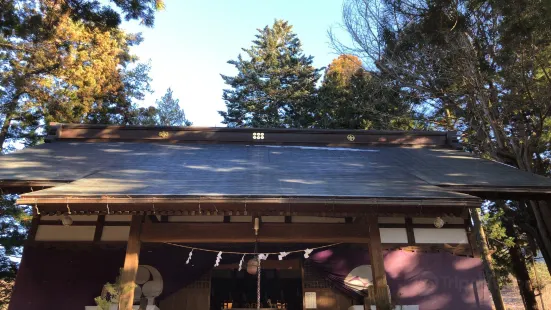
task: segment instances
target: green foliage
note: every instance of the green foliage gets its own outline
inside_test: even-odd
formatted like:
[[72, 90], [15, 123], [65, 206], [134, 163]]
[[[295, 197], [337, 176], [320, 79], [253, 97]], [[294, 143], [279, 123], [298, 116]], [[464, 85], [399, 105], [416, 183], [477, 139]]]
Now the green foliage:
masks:
[[[534, 279], [534, 284], [536, 288], [540, 291], [546, 288], [551, 286], [551, 275], [544, 262], [540, 261], [536, 261], [531, 267], [530, 269], [531, 279]], [[535, 279], [537, 278], [537, 284], [535, 280]]]
[[506, 230], [503, 226], [502, 222], [505, 215], [503, 210], [491, 208], [485, 212], [482, 217], [482, 222], [490, 249], [493, 251], [492, 257], [494, 261], [494, 268], [500, 287], [502, 287], [511, 283], [510, 277], [511, 271], [510, 263], [511, 259], [508, 250], [510, 247], [514, 246], [514, 239], [506, 234]]
[[180, 107], [179, 103], [179, 99], [173, 98], [173, 91], [169, 87], [165, 94], [160, 99], [156, 101], [156, 105], [158, 121], [157, 125], [168, 126], [190, 126], [192, 123], [186, 119], [184, 110]]
[[[353, 43], [349, 45], [342, 44], [333, 36], [333, 41], [339, 50], [356, 54], [369, 61], [370, 68], [375, 72], [389, 77], [398, 90], [424, 107], [423, 113], [436, 129], [459, 131], [466, 150], [485, 158], [497, 161], [537, 174], [548, 176], [551, 171], [551, 90], [551, 7], [539, 0], [505, 1], [470, 0], [448, 1], [414, 0], [388, 0], [378, 1], [346, 0], [343, 11], [344, 28], [348, 31]], [[489, 234], [501, 278], [510, 270], [523, 276], [527, 258], [536, 251], [529, 243], [535, 239], [551, 270], [551, 242], [548, 235], [549, 225], [534, 216], [535, 207], [523, 202], [508, 202], [498, 207], [491, 206], [485, 227]], [[525, 289], [524, 301], [533, 303], [530, 293]]]
[[391, 81], [385, 80], [385, 76], [375, 72], [371, 73], [364, 69], [360, 59], [351, 55], [341, 55], [330, 64], [326, 70], [323, 82], [318, 92], [318, 103], [315, 108], [316, 118], [316, 127], [322, 128], [345, 129], [399, 129], [406, 130], [416, 126], [412, 123], [413, 115], [410, 104], [401, 97], [399, 91], [394, 89]]
[[[26, 229], [30, 226], [31, 218], [29, 209], [19, 207], [14, 205], [15, 199], [15, 195], [1, 195], [0, 208], [2, 216], [0, 220], [0, 244], [5, 255], [18, 256], [20, 253], [21, 247], [26, 237]], [[4, 275], [1, 270], [0, 275]]]
[[156, 113], [155, 108], [151, 106], [147, 108], [138, 107], [135, 102], [137, 100], [144, 100], [146, 93], [153, 92], [150, 86], [151, 78], [148, 76], [151, 69], [151, 63], [139, 63], [125, 66], [120, 72], [121, 83], [117, 91], [109, 94], [101, 104], [95, 103], [90, 113], [83, 118], [82, 122], [98, 124], [142, 125], [151, 125], [148, 120], [148, 115]]
[[[2, 153], [41, 143], [50, 121], [69, 122], [128, 124], [146, 122], [155, 109], [137, 108], [134, 101], [143, 99], [145, 93], [150, 92], [149, 64], [137, 64], [137, 58], [130, 54], [130, 47], [141, 42], [141, 36], [128, 34], [117, 28], [122, 18], [139, 20], [148, 27], [153, 25], [155, 11], [164, 7], [162, 0], [115, 0], [110, 2], [115, 6], [103, 5], [94, 0], [38, 1], [20, 0], [0, 1], [0, 149]], [[15, 196], [0, 194], [0, 278], [0, 302], [9, 303], [9, 292], [18, 266], [9, 258], [20, 257], [31, 212], [14, 204]]]
[[218, 112], [224, 117], [223, 123], [231, 127], [287, 127], [302, 128], [312, 126], [314, 120], [313, 107], [315, 103], [312, 96], [315, 92], [315, 85], [320, 76], [319, 69], [315, 69], [312, 65], [312, 56], [305, 56], [302, 51], [301, 43], [296, 34], [292, 32], [292, 26], [282, 20], [276, 20], [272, 26], [259, 29], [252, 47], [248, 49], [243, 49], [249, 59], [244, 59], [240, 54], [237, 59], [228, 62], [236, 67], [238, 75], [234, 77], [221, 75], [225, 83], [232, 88], [224, 90], [223, 98], [226, 102], [227, 110]]
[[[14, 143], [33, 144], [50, 121], [65, 122], [89, 122], [128, 123], [133, 107], [130, 101], [141, 97], [148, 89], [148, 65], [132, 65], [137, 59], [129, 53], [130, 47], [141, 42], [141, 36], [126, 34], [117, 28], [120, 21], [119, 13], [109, 6], [100, 6], [97, 1], [73, 0], [60, 3], [46, 1], [4, 1], [0, 3], [4, 19], [0, 19], [0, 69], [0, 119], [2, 123], [0, 130], [0, 146], [9, 147]], [[153, 13], [156, 8], [162, 6], [162, 2], [153, 0], [131, 1], [113, 1], [127, 19], [139, 19], [149, 26], [153, 25]]]
[[120, 274], [114, 283], [106, 283], [103, 288], [101, 295], [95, 298], [94, 300], [97, 306], [98, 306], [98, 310], [110, 310], [110, 306], [117, 303], [121, 294], [123, 292], [121, 279]]
[[26, 238], [27, 229], [30, 225], [31, 219], [30, 210], [15, 205], [15, 195], [0, 195], [0, 309], [9, 302], [9, 297], [13, 284], [18, 266], [11, 258], [21, 257], [22, 246]]
[[135, 288], [135, 284], [129, 284], [125, 286], [122, 282], [122, 270], [123, 269], [119, 270], [119, 275], [114, 283], [107, 282], [104, 286], [101, 295], [95, 298], [94, 300], [99, 309], [100, 310], [109, 310], [111, 305], [117, 304], [121, 295], [131, 292], [134, 292]]
[[[122, 17], [126, 20], [139, 20], [143, 24], [149, 27], [154, 25], [156, 11], [164, 9], [164, 1], [160, 0], [113, 0], [114, 6], [106, 5], [94, 0], [68, 0], [60, 2], [43, 0], [39, 1], [19, 0], [0, 1], [0, 32], [5, 36], [15, 35], [19, 37], [25, 37], [36, 36], [43, 37], [56, 28], [59, 16], [68, 15], [71, 19], [81, 21], [96, 28], [116, 28], [120, 25]], [[54, 15], [47, 11], [53, 7], [57, 7]]]
[[158, 116], [157, 109], [152, 106], [146, 108], [142, 107], [134, 107], [132, 111], [132, 115], [130, 117], [130, 124], [136, 125], [151, 126], [158, 126]]

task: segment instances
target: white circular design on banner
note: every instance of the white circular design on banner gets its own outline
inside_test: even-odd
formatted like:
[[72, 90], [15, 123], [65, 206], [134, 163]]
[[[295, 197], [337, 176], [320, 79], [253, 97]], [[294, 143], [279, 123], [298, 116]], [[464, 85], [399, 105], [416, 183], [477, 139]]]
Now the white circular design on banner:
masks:
[[142, 285], [146, 283], [146, 282], [150, 280], [151, 274], [149, 270], [142, 265], [141, 264], [138, 268], [138, 269], [135, 282], [137, 283], [135, 284]]
[[362, 265], [353, 269], [346, 277], [344, 281], [345, 285], [353, 289], [358, 290], [363, 290], [368, 288], [368, 286], [372, 285], [373, 279], [371, 265]]
[[162, 292], [163, 288], [163, 282], [162, 277], [157, 269], [151, 266], [147, 265], [139, 265], [138, 270], [136, 277], [136, 284], [134, 294], [134, 300], [136, 301], [140, 300], [142, 296], [146, 297], [148, 300], [148, 304], [153, 304], [154, 298], [159, 296]]

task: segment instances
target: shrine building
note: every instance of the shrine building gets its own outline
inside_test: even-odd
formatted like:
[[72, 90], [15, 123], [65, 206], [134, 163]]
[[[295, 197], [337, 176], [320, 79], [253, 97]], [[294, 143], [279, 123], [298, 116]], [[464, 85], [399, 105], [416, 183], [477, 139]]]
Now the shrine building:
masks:
[[[18, 195], [17, 203], [33, 210], [33, 218], [8, 310], [99, 310], [94, 299], [100, 295], [111, 304], [110, 309], [176, 310], [263, 309], [370, 309], [439, 310], [492, 309], [492, 300], [487, 288], [470, 215], [486, 199], [520, 199], [551, 202], [551, 180], [495, 162], [477, 158], [461, 150], [456, 135], [448, 132], [168, 127], [52, 124], [46, 143], [0, 157], [0, 190]], [[120, 294], [106, 294], [105, 284], [117, 282]]]

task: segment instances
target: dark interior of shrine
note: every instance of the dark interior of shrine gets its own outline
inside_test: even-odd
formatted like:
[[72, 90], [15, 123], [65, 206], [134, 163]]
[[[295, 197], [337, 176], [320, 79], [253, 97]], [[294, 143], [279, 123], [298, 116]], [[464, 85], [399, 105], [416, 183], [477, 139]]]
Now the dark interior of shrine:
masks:
[[[220, 270], [213, 270], [211, 281], [211, 294], [210, 309], [213, 310], [228, 308], [238, 309], [243, 308], [256, 308], [257, 296], [257, 274], [249, 274], [246, 269], [239, 271], [236, 269], [224, 269]], [[295, 310], [302, 309], [302, 282], [300, 270], [292, 269], [262, 269], [260, 274], [261, 278], [260, 286], [261, 308], [275, 308]]]

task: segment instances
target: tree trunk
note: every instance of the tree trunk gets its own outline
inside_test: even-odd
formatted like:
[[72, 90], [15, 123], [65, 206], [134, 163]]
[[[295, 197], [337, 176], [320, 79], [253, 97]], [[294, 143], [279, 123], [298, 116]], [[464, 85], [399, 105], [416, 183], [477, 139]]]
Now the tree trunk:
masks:
[[3, 148], [4, 143], [7, 137], [10, 126], [11, 121], [14, 117], [15, 112], [17, 107], [17, 103], [21, 95], [21, 93], [17, 93], [10, 101], [5, 107], [5, 118], [3, 122], [2, 126], [0, 130], [0, 153]]
[[514, 238], [515, 245], [509, 248], [509, 252], [511, 259], [511, 265], [513, 269], [513, 272], [517, 280], [518, 287], [524, 303], [526, 310], [539, 310], [532, 284], [530, 278], [525, 259], [524, 258], [515, 229], [512, 222], [509, 220], [505, 219], [502, 221], [507, 235]]
[[477, 244], [481, 253], [481, 257], [483, 262], [484, 270], [489, 290], [492, 296], [494, 304], [496, 310], [505, 310], [505, 308], [493, 266], [490, 252], [488, 246], [486, 242], [486, 238], [485, 233], [482, 227], [479, 210], [474, 207], [471, 211], [471, 215], [473, 219], [474, 225], [474, 229], [477, 236]]
[[6, 139], [10, 125], [12, 117], [11, 113], [7, 114], [6, 113], [6, 117], [4, 121], [0, 130], [0, 152], [3, 148], [3, 145]]
[[548, 269], [551, 274], [551, 202], [538, 201], [540, 202], [530, 201], [530, 205], [537, 222], [537, 228], [540, 238], [535, 239], [539, 242], [538, 246], [542, 253]]

